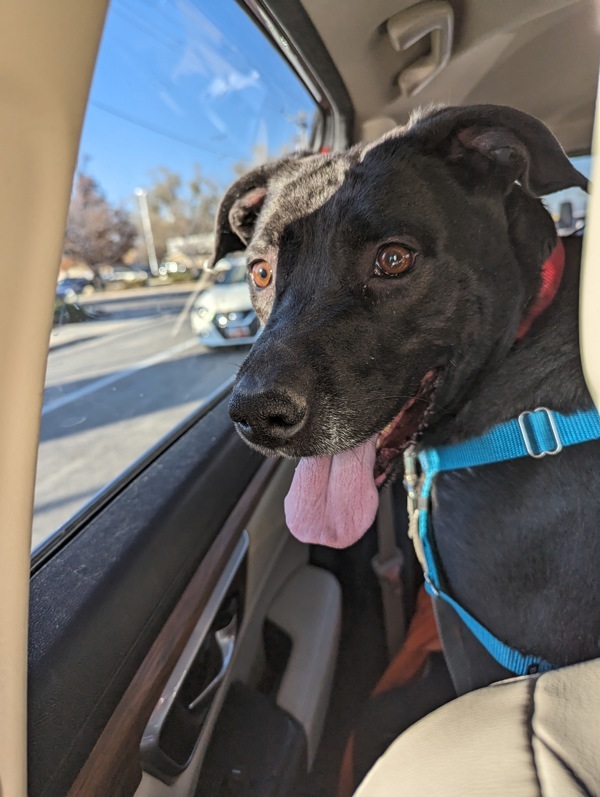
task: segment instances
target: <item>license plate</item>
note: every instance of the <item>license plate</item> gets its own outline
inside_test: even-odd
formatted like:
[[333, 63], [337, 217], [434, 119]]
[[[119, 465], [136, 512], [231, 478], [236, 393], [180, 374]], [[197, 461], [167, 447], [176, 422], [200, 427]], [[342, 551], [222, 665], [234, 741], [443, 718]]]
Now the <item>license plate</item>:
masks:
[[241, 326], [237, 327], [232, 327], [228, 329], [225, 329], [225, 333], [228, 338], [245, 338], [251, 336], [250, 328], [245, 326]]

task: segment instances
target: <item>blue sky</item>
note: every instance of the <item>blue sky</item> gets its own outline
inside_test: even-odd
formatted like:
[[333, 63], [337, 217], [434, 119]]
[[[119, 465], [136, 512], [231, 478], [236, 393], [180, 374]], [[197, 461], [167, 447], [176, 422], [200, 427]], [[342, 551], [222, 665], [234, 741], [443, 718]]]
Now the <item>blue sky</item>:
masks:
[[201, 164], [203, 173], [225, 187], [233, 178], [232, 164], [243, 160], [250, 163], [256, 147], [272, 156], [298, 145], [302, 137], [302, 120], [312, 124], [316, 104], [285, 61], [234, 0], [111, 0], [89, 100], [81, 142], [79, 165], [96, 178], [110, 201], [132, 207], [134, 189], [152, 184], [152, 172], [162, 165], [189, 177], [194, 164]]

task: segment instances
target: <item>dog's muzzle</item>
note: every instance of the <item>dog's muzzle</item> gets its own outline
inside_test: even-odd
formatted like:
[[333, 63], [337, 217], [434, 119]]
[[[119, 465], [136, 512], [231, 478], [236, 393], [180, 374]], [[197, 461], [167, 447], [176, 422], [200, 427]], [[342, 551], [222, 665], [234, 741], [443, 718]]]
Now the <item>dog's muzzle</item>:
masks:
[[234, 390], [229, 406], [229, 413], [243, 437], [256, 446], [269, 449], [277, 449], [292, 440], [305, 425], [308, 413], [308, 405], [306, 399], [288, 388], [275, 386], [267, 389], [247, 384], [243, 378]]

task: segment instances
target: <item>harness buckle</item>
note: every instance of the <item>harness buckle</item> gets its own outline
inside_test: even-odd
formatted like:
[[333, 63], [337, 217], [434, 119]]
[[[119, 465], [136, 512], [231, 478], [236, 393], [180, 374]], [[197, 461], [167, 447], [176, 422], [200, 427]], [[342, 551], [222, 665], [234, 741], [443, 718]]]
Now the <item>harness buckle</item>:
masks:
[[[524, 411], [518, 417], [518, 423], [528, 455], [534, 458], [542, 458], [548, 455], [555, 456], [563, 450], [563, 443], [560, 437], [553, 411], [543, 407], [539, 407], [532, 411]], [[543, 443], [540, 440], [540, 434], [536, 435], [536, 429], [534, 424], [530, 430], [527, 426], [525, 418], [532, 415], [532, 424], [535, 418], [533, 417], [539, 413], [545, 415], [553, 438], [554, 445], [553, 449], [545, 448]], [[534, 448], [534, 444], [539, 449], [537, 454]]]
[[417, 558], [425, 572], [427, 569], [425, 557], [422, 543], [419, 532], [419, 517], [421, 508], [420, 503], [420, 494], [423, 480], [423, 476], [419, 474], [417, 466], [418, 459], [414, 446], [409, 446], [404, 453], [404, 476], [403, 485], [407, 494], [408, 531], [408, 535], [412, 542]]
[[407, 508], [409, 516], [412, 516], [416, 511], [418, 507], [418, 503], [419, 491], [418, 492], [419, 476], [417, 466], [418, 458], [414, 446], [409, 446], [404, 452], [403, 456], [404, 464], [404, 474], [403, 485], [407, 494]]

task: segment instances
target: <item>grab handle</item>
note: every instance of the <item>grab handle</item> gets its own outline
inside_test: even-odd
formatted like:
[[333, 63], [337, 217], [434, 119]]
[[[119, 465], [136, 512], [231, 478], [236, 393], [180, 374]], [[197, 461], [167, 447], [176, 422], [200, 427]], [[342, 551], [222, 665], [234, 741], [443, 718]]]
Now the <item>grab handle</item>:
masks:
[[426, 0], [396, 14], [387, 21], [387, 31], [392, 45], [396, 51], [403, 52], [422, 39], [429, 36], [431, 40], [430, 52], [403, 69], [396, 80], [404, 96], [411, 97], [417, 94], [429, 84], [445, 67], [449, 61], [452, 52], [454, 21], [452, 7], [444, 0]]

